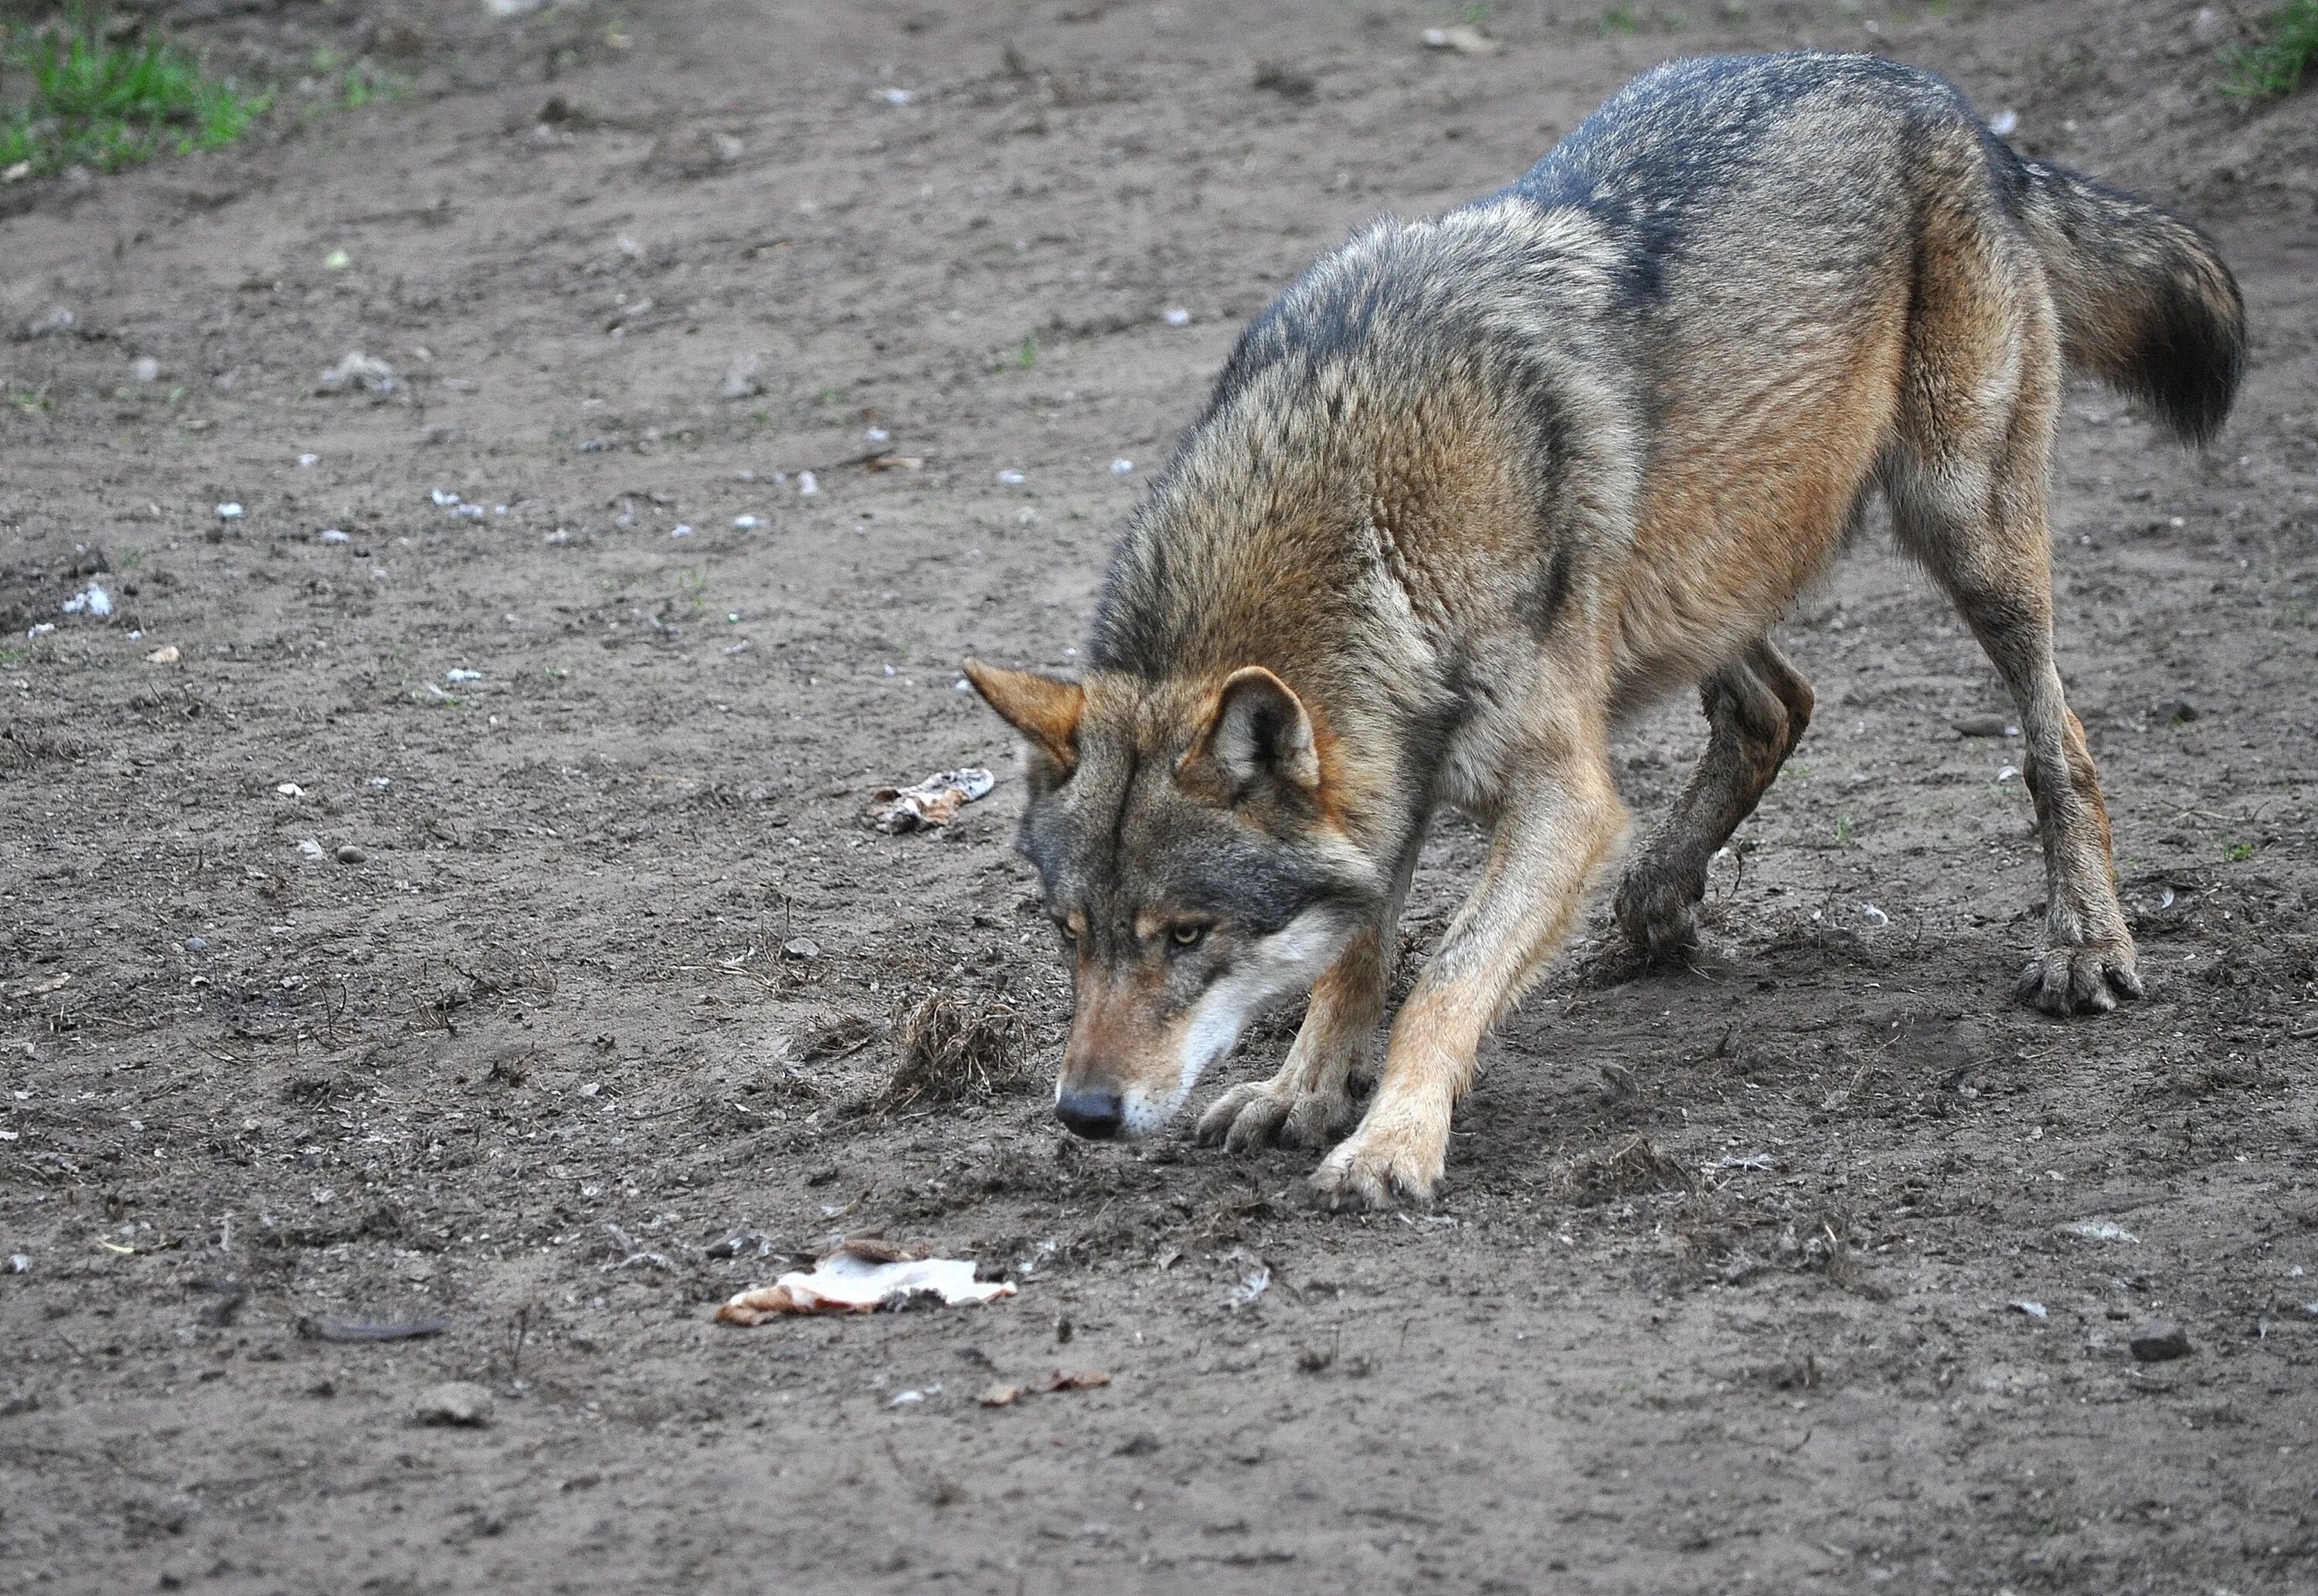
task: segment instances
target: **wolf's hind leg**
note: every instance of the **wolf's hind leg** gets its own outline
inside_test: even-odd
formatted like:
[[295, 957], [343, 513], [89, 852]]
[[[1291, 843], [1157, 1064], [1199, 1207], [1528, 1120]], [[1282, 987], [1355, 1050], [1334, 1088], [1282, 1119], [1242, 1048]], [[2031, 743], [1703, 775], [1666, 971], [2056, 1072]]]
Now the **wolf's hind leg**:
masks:
[[1919, 273], [1895, 444], [1884, 471], [1898, 537], [1947, 592], [2014, 695], [2026, 746], [2021, 765], [2035, 805], [2048, 886], [2044, 946], [2020, 976], [2018, 996], [2052, 1014], [2107, 1009], [2142, 992], [2134, 947], [2113, 885], [2109, 822], [2081, 726], [2068, 706], [2054, 657], [2047, 487], [2059, 400], [2060, 332], [2042, 274], [1985, 216], [1931, 208], [1925, 213], [1919, 258], [1941, 263], [1941, 270]]
[[1366, 1066], [1383, 1013], [1389, 970], [1383, 946], [1389, 933], [1373, 926], [1362, 931], [1314, 986], [1307, 1015], [1282, 1067], [1268, 1080], [1241, 1084], [1224, 1093], [1202, 1116], [1197, 1131], [1200, 1142], [1236, 1152], [1269, 1143], [1307, 1147], [1323, 1147], [1349, 1125], [1352, 1117], [1352, 1080]]
[[1709, 862], [1754, 809], [1805, 731], [1815, 704], [1811, 688], [1767, 638], [1701, 684], [1701, 704], [1711, 728], [1709, 743], [1683, 794], [1655, 829], [1625, 873], [1614, 902], [1616, 920], [1632, 953], [1652, 963], [1678, 956], [1697, 944], [1697, 906], [1703, 899]]

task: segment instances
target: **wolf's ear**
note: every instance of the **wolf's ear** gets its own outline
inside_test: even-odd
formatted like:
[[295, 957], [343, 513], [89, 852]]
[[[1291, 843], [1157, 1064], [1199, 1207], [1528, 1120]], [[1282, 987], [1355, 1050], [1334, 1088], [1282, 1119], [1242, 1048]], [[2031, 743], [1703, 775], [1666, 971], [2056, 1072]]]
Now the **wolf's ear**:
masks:
[[964, 674], [989, 705], [1037, 748], [1069, 773], [1077, 764], [1077, 734], [1086, 699], [1082, 685], [1028, 671], [994, 667], [968, 657], [963, 663]]
[[1300, 699], [1279, 677], [1259, 665], [1236, 669], [1224, 683], [1217, 695], [1208, 726], [1194, 743], [1181, 769], [1199, 785], [1219, 785], [1226, 797], [1235, 801], [1269, 783], [1280, 782], [1309, 794], [1318, 787], [1321, 774], [1312, 719]]

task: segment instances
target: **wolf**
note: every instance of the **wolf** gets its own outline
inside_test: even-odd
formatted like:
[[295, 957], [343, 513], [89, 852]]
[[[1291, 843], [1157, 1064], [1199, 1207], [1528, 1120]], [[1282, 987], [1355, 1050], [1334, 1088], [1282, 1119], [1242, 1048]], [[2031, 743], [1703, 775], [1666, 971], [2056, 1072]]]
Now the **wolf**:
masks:
[[[1635, 78], [1512, 186], [1432, 220], [1379, 220], [1314, 265], [1243, 332], [1207, 402], [1119, 541], [1078, 679], [966, 660], [966, 678], [1025, 740], [1029, 794], [1019, 836], [1074, 964], [1075, 1004], [1056, 1090], [1061, 1121], [1091, 1138], [1153, 1133], [1263, 1009], [1308, 989], [1308, 1011], [1279, 1072], [1226, 1092], [1199, 1122], [1203, 1141], [1333, 1146], [1312, 1181], [1338, 1207], [1428, 1201], [1441, 1186], [1452, 1110], [1475, 1078], [1478, 1047], [1542, 967], [1629, 830], [1608, 754], [1613, 728], [1663, 695], [1695, 684], [1711, 731], [1688, 785], [1622, 870], [1613, 918], [1636, 955], [1665, 961], [1694, 945], [1707, 864], [1771, 784], [1809, 723], [1814, 695], [1769, 634], [1882, 498], [1899, 540], [1959, 610], [2015, 698], [2048, 881], [2041, 944], [2018, 980], [2019, 995], [2053, 1015], [2103, 1010], [2143, 991], [2113, 881], [2109, 826], [2089, 749], [2054, 662], [2046, 500], [2062, 374], [2073, 367], [2134, 396], [2185, 441], [2206, 441], [2229, 413], [2244, 359], [2242, 294], [2209, 238], [2164, 210], [2009, 148], [1943, 78], [1871, 56], [1802, 53], [1672, 61]], [[1394, 1018], [1372, 1097], [1354, 1129], [1352, 1086], [1370, 1072], [1400, 910], [1430, 816], [1451, 805], [1492, 832], [1482, 874]]]

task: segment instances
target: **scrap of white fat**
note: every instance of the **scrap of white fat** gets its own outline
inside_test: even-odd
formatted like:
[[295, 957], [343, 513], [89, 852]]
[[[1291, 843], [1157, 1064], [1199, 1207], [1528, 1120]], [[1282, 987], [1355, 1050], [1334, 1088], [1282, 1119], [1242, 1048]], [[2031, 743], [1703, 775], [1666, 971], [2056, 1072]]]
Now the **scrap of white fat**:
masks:
[[947, 1305], [978, 1305], [1016, 1295], [1012, 1282], [976, 1280], [975, 1265], [971, 1260], [913, 1259], [892, 1256], [885, 1249], [851, 1245], [820, 1260], [813, 1270], [785, 1273], [769, 1287], [755, 1287], [733, 1296], [717, 1312], [718, 1320], [749, 1326], [783, 1314], [865, 1313], [900, 1305], [916, 1296], [931, 1295]]

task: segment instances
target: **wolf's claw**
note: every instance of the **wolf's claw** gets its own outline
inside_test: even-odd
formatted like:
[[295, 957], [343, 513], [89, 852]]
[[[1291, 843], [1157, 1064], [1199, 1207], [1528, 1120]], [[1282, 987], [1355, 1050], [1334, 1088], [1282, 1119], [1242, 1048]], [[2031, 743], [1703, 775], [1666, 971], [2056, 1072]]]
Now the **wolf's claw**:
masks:
[[1198, 1139], [1206, 1145], [1220, 1145], [1235, 1153], [1269, 1144], [1317, 1148], [1339, 1134], [1351, 1118], [1352, 1104], [1346, 1094], [1283, 1089], [1277, 1080], [1244, 1084], [1226, 1092], [1202, 1116], [1198, 1128]]
[[2142, 997], [2144, 988], [2135, 971], [2135, 952], [2130, 941], [2049, 946], [2025, 966], [2016, 988], [2018, 998], [2049, 1014], [2059, 1016], [2113, 1010], [2118, 1000]]
[[1404, 1130], [1365, 1127], [1334, 1150], [1310, 1179], [1318, 1200], [1335, 1210], [1382, 1209], [1402, 1203], [1426, 1206], [1442, 1189], [1446, 1134], [1434, 1134], [1421, 1126]]

